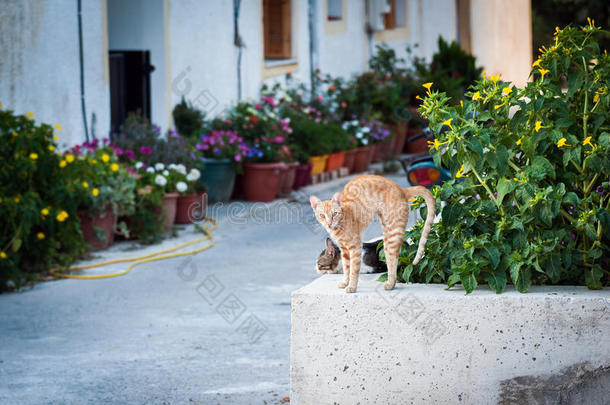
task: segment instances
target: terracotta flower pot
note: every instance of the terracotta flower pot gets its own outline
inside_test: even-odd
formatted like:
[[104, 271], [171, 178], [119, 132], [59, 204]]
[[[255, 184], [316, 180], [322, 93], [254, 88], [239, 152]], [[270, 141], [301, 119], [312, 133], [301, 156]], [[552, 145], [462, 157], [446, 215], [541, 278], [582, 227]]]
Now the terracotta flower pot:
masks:
[[168, 193], [164, 195], [161, 207], [162, 209], [163, 220], [162, 224], [165, 232], [170, 232], [175, 222], [177, 207], [177, 202], [179, 195], [178, 193]]
[[313, 156], [309, 158], [309, 162], [312, 164], [311, 175], [315, 175], [323, 173], [325, 171], [326, 165], [328, 159], [328, 155], [323, 155], [319, 156]]
[[338, 152], [328, 155], [328, 159], [326, 165], [326, 171], [329, 172], [344, 167], [345, 153], [346, 152], [342, 151]]
[[382, 161], [386, 161], [390, 159], [392, 157], [393, 153], [393, 138], [391, 139], [387, 139], [383, 141], [380, 145], [380, 160]]
[[363, 146], [356, 149], [355, 155], [354, 166], [354, 173], [359, 173], [364, 171], [368, 169], [372, 155], [371, 152], [371, 148], [367, 146]]
[[[100, 215], [92, 218], [86, 210], [79, 210], [77, 213], [79, 217], [81, 229], [86, 243], [88, 243], [92, 250], [101, 250], [106, 248], [114, 242], [114, 228], [116, 221], [116, 217], [111, 208], [108, 208], [105, 212]], [[98, 238], [98, 234], [95, 229], [101, 230], [104, 236], [103, 239]]]
[[344, 168], [345, 166], [348, 170], [351, 174], [354, 170], [354, 163], [355, 159], [356, 149], [352, 149], [345, 151]]
[[393, 155], [399, 155], [402, 153], [407, 137], [407, 125], [406, 121], [401, 121], [393, 127], [394, 131], [393, 144]]
[[177, 198], [175, 224], [190, 224], [196, 221], [202, 220], [205, 216], [207, 205], [207, 194], [203, 192], [181, 195]]
[[296, 162], [292, 162], [285, 164], [285, 168], [282, 173], [282, 176], [280, 184], [280, 194], [289, 194], [293, 189], [295, 181], [296, 175], [296, 169], [299, 164]]
[[297, 190], [302, 187], [309, 185], [311, 180], [311, 170], [312, 166], [310, 162], [305, 164], [299, 164], [296, 168], [295, 178], [294, 189]]
[[244, 196], [247, 201], [255, 201], [266, 202], [274, 200], [279, 192], [280, 182], [280, 173], [284, 164], [282, 163], [248, 163], [243, 165], [243, 188]]
[[371, 146], [373, 150], [372, 161], [372, 163], [376, 163], [380, 161], [381, 159], [381, 143], [378, 143]]
[[[423, 136], [422, 138], [412, 142], [407, 141], [405, 144], [406, 152], [412, 154], [420, 154], [429, 152], [429, 148], [426, 140]], [[423, 130], [420, 128], [415, 129], [408, 129], [408, 138], [410, 138], [420, 134]]]

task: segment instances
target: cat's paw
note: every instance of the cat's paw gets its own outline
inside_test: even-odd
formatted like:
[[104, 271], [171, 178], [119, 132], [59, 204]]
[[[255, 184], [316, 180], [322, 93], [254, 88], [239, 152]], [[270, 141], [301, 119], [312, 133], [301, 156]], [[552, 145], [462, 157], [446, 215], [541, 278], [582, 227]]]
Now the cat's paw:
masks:
[[349, 285], [345, 288], [345, 292], [348, 293], [355, 293], [357, 289], [355, 286], [349, 286]]
[[345, 288], [348, 284], [346, 282], [342, 281], [337, 284], [338, 286], [338, 288]]
[[384, 284], [384, 289], [386, 290], [390, 290], [394, 289], [395, 285], [395, 283], [392, 283], [388, 281], [387, 280]]

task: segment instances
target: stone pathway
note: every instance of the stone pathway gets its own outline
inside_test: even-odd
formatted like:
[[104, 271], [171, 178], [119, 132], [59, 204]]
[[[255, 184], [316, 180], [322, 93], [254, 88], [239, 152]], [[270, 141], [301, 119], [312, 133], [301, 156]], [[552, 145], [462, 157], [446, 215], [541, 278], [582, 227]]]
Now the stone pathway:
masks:
[[[350, 179], [346, 178], [306, 188], [291, 198], [265, 204], [236, 202], [210, 208], [209, 214], [218, 219], [219, 227], [214, 233], [215, 247], [194, 256], [170, 259], [137, 266], [127, 276], [97, 280], [61, 280], [38, 284], [34, 288], [18, 293], [0, 295], [0, 403], [5, 404], [111, 404], [115, 403], [196, 404], [279, 404], [289, 391], [290, 293], [315, 279], [314, 262], [324, 245], [325, 232], [315, 221], [307, 197], [313, 193], [327, 199]], [[122, 243], [103, 253], [95, 261], [135, 255], [167, 248], [199, 236], [191, 227], [181, 232], [179, 237], [136, 252], [130, 243]], [[374, 224], [364, 237], [380, 235], [379, 224]], [[405, 187], [406, 181], [403, 173], [390, 177]], [[105, 272], [121, 271], [125, 264], [106, 267]]]

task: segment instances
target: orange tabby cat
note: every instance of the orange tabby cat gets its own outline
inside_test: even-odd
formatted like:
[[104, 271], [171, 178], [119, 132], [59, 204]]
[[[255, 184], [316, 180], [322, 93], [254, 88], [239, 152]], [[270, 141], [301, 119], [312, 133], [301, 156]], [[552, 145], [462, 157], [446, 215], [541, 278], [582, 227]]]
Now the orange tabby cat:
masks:
[[387, 290], [393, 289], [396, 283], [398, 258], [405, 233], [409, 210], [409, 200], [416, 195], [422, 196], [428, 208], [425, 224], [413, 264], [418, 264], [423, 254], [426, 241], [435, 216], [435, 200], [429, 190], [421, 186], [416, 186], [403, 189], [394, 182], [384, 177], [372, 175], [363, 175], [355, 178], [346, 184], [342, 192], [336, 193], [331, 200], [323, 201], [312, 195], [309, 199], [317, 219], [339, 246], [342, 256], [344, 281], [339, 283], [339, 288], [345, 288], [346, 293], [356, 292], [361, 261], [362, 237], [364, 231], [377, 215], [381, 219], [383, 233], [384, 249], [388, 271], [388, 278], [384, 285]]

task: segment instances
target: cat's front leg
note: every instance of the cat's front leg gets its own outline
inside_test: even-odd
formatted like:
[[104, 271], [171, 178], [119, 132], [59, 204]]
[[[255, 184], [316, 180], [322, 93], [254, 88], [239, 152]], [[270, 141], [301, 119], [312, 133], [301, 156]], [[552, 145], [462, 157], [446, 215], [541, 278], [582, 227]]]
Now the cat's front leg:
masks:
[[360, 240], [358, 240], [351, 246], [349, 250], [350, 262], [350, 268], [349, 281], [347, 286], [344, 290], [348, 293], [354, 293], [357, 289], [358, 280], [360, 269], [362, 253], [362, 244]]
[[342, 258], [342, 264], [343, 268], [344, 280], [338, 283], [338, 287], [340, 288], [344, 288], [348, 285], [349, 281], [350, 271], [350, 257], [349, 252], [347, 248], [343, 246], [340, 247]]

